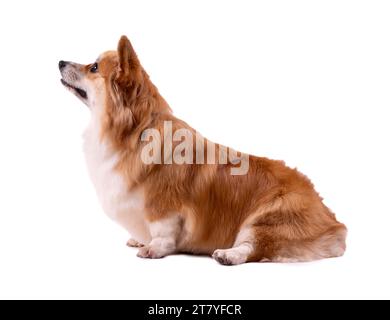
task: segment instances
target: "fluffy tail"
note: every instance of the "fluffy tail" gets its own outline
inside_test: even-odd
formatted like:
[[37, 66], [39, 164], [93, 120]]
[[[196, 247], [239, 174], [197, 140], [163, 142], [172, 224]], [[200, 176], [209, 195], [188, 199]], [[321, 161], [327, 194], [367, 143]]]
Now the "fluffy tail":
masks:
[[346, 249], [346, 241], [347, 229], [344, 224], [338, 223], [327, 230], [314, 240], [303, 240], [293, 243], [286, 248], [279, 252], [278, 256], [273, 259], [273, 261], [282, 262], [298, 262], [309, 261], [326, 258], [337, 257], [342, 256]]

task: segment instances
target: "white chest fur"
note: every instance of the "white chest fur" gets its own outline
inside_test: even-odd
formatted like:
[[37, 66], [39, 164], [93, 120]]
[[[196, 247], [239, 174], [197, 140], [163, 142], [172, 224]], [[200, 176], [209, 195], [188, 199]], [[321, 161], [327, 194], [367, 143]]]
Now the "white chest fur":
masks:
[[127, 185], [122, 177], [115, 169], [118, 160], [118, 156], [108, 145], [108, 144], [100, 139], [100, 122], [97, 117], [92, 116], [91, 122], [84, 134], [84, 150], [89, 173], [104, 211], [109, 217], [117, 222], [128, 231], [135, 240], [147, 244], [150, 240], [150, 235], [144, 217], [144, 200], [142, 190], [128, 191]]

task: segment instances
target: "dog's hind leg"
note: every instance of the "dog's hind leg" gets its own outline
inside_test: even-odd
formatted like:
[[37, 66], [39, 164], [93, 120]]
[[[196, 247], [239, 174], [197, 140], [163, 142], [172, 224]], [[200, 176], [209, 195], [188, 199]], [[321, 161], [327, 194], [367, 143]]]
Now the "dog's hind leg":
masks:
[[333, 257], [337, 257], [343, 255], [345, 248], [346, 229], [344, 225], [337, 223], [318, 235], [307, 238], [303, 238], [288, 239], [285, 234], [280, 232], [280, 227], [265, 225], [259, 225], [247, 226], [240, 231], [232, 248], [215, 250], [212, 257], [220, 263], [226, 265], [235, 265], [250, 262], [301, 262]]
[[224, 265], [234, 265], [241, 264], [247, 262], [249, 257], [253, 254], [254, 249], [254, 245], [253, 230], [250, 228], [245, 228], [239, 231], [234, 244], [232, 248], [224, 249], [219, 249], [215, 250], [212, 256], [215, 260]]

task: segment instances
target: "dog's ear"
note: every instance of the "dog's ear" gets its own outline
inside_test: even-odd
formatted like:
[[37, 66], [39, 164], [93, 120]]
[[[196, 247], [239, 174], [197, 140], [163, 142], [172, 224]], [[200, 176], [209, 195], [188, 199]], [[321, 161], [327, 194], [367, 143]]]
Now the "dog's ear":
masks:
[[119, 78], [127, 79], [131, 73], [137, 70], [140, 66], [139, 60], [128, 38], [123, 35], [120, 39], [118, 45], [118, 50], [117, 48], [119, 60]]

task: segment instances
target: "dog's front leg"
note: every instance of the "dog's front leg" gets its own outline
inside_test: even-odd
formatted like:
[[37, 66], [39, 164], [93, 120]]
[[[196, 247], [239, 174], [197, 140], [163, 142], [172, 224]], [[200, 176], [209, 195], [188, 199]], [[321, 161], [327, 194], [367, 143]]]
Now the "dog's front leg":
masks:
[[152, 239], [149, 244], [139, 249], [137, 256], [144, 258], [161, 258], [176, 252], [177, 246], [178, 238], [181, 232], [182, 225], [181, 220], [179, 216], [175, 214], [163, 219], [155, 220], [153, 222], [149, 222], [149, 226], [150, 232]]

